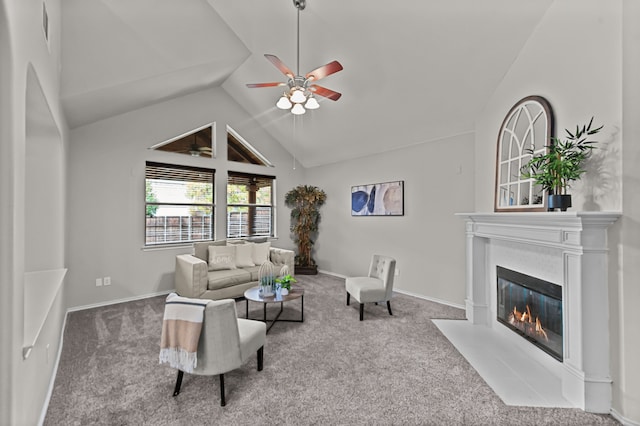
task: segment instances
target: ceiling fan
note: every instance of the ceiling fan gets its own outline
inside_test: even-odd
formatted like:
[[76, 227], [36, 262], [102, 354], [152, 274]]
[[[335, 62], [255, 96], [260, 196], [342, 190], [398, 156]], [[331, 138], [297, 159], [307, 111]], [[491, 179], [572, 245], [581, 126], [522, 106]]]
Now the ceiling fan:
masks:
[[287, 86], [288, 88], [277, 102], [276, 106], [281, 109], [290, 109], [292, 113], [297, 115], [304, 114], [307, 109], [316, 109], [320, 107], [313, 95], [318, 95], [336, 101], [341, 97], [341, 93], [332, 90], [314, 83], [319, 80], [344, 69], [338, 61], [333, 61], [317, 68], [307, 73], [303, 76], [299, 74], [300, 40], [300, 11], [305, 9], [306, 4], [306, 0], [293, 0], [294, 5], [297, 9], [298, 13], [297, 20], [297, 69], [295, 74], [275, 55], [267, 54], [263, 55], [288, 78], [288, 82], [277, 82], [246, 84], [250, 88], [275, 87]]
[[[203, 156], [208, 157], [212, 157], [212, 150], [209, 146], [203, 145], [198, 145], [198, 139], [197, 132], [192, 134], [193, 138], [193, 142], [190, 142], [188, 146], [184, 145], [184, 147], [175, 151], [175, 152], [188, 154], [195, 157]], [[186, 142], [186, 137], [182, 140]]]
[[200, 146], [195, 143], [193, 144], [192, 144], [187, 152], [192, 156], [200, 156], [202, 155], [210, 157], [212, 156], [212, 149], [208, 147], [204, 146]]

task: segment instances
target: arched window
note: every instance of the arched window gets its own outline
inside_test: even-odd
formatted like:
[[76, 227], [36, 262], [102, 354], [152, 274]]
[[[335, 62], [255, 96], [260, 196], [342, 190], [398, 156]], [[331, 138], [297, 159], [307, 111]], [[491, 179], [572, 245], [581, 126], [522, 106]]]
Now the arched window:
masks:
[[522, 178], [521, 168], [536, 154], [545, 152], [553, 134], [553, 114], [550, 104], [544, 98], [537, 96], [531, 96], [523, 99], [514, 105], [505, 118], [501, 126], [498, 137], [496, 171], [495, 211], [546, 211], [546, 195], [542, 188], [531, 179]]

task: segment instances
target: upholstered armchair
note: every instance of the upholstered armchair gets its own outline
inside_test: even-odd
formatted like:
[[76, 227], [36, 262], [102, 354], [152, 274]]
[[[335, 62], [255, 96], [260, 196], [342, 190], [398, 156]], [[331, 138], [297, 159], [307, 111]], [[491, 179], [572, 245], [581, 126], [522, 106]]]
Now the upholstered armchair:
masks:
[[[263, 371], [263, 352], [266, 339], [266, 326], [263, 322], [237, 318], [235, 300], [229, 299], [216, 301], [210, 301], [207, 305], [204, 312], [204, 318], [197, 351], [197, 365], [191, 374], [198, 375], [219, 375], [221, 402], [221, 406], [225, 406], [224, 373], [241, 367], [253, 353], [257, 351], [257, 371]], [[173, 396], [178, 396], [180, 390], [184, 372], [179, 369]]]
[[346, 304], [350, 305], [350, 297], [353, 296], [360, 304], [360, 321], [363, 320], [364, 303], [376, 303], [386, 302], [387, 308], [390, 315], [393, 315], [391, 310], [390, 301], [392, 294], [396, 260], [390, 257], [379, 255], [373, 255], [370, 265], [368, 276], [364, 277], [350, 277], [346, 278], [345, 284], [347, 295], [347, 300]]

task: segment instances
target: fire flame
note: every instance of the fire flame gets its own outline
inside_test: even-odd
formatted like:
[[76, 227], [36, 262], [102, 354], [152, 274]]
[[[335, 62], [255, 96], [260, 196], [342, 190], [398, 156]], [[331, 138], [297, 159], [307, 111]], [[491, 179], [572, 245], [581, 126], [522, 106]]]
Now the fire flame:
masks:
[[509, 323], [524, 331], [539, 337], [543, 338], [548, 342], [548, 337], [546, 332], [542, 326], [542, 324], [538, 317], [536, 317], [534, 322], [530, 308], [528, 304], [523, 312], [518, 311], [516, 306], [514, 306], [513, 311], [509, 316]]

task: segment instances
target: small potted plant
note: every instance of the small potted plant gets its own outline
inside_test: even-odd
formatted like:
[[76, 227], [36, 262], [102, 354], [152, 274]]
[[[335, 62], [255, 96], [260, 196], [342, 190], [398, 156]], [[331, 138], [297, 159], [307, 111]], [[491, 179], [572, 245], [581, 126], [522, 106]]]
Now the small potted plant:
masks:
[[288, 295], [289, 292], [291, 288], [291, 283], [293, 283], [297, 282], [296, 279], [289, 274], [288, 274], [274, 280], [276, 281], [276, 282], [281, 284], [281, 294], [284, 295]]
[[592, 128], [593, 116], [588, 125], [578, 126], [573, 134], [565, 128], [567, 136], [565, 140], [553, 137], [548, 145], [546, 153], [533, 155], [533, 149], [527, 151], [534, 156], [521, 168], [521, 174], [523, 178], [532, 179], [548, 193], [548, 210], [552, 211], [558, 208], [562, 211], [566, 211], [571, 205], [571, 195], [566, 193], [571, 181], [578, 180], [586, 170], [583, 167], [583, 162], [588, 159], [597, 142], [589, 138], [598, 133], [603, 127]]

